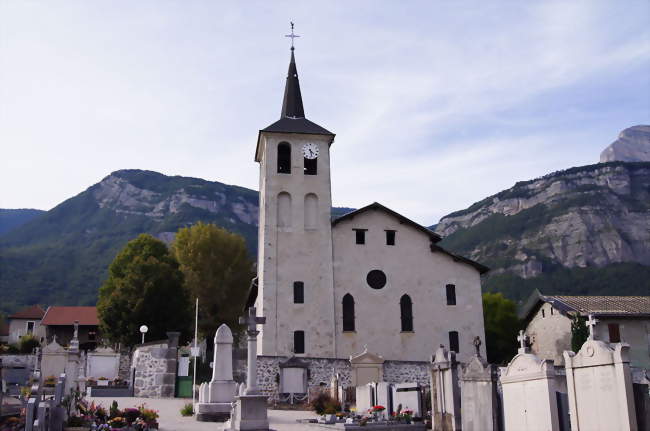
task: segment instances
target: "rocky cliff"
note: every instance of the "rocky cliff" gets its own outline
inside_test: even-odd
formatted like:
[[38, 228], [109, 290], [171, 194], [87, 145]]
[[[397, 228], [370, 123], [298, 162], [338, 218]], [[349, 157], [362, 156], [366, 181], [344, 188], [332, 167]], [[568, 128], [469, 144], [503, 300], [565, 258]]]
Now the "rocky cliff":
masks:
[[453, 250], [493, 267], [492, 273], [510, 272], [524, 278], [534, 277], [558, 267], [600, 267], [619, 262], [633, 262], [650, 266], [650, 163], [611, 162], [574, 168], [550, 174], [538, 179], [518, 183], [513, 187], [479, 202], [466, 209], [444, 216], [434, 230], [446, 238], [442, 244]]
[[600, 162], [620, 161], [641, 162], [650, 162], [650, 126], [646, 125], [638, 125], [623, 130], [619, 135], [618, 139], [608, 146], [600, 155]]

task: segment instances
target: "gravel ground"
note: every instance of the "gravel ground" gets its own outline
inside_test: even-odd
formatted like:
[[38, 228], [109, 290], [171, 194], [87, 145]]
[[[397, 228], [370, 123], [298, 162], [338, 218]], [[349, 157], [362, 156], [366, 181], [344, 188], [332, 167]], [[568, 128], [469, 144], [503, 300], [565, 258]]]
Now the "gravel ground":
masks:
[[[185, 399], [162, 399], [140, 398], [120, 398], [88, 397], [87, 399], [108, 408], [114, 399], [118, 402], [119, 408], [135, 407], [144, 403], [150, 408], [158, 411], [159, 416], [160, 431], [221, 431], [225, 428], [223, 423], [199, 422], [192, 417], [184, 417], [180, 416], [180, 409], [189, 401]], [[299, 419], [312, 419], [317, 417], [313, 412], [307, 411], [269, 410], [268, 414], [271, 429], [278, 431], [323, 430], [336, 428], [331, 426], [321, 426], [317, 424], [307, 424], [295, 422]]]

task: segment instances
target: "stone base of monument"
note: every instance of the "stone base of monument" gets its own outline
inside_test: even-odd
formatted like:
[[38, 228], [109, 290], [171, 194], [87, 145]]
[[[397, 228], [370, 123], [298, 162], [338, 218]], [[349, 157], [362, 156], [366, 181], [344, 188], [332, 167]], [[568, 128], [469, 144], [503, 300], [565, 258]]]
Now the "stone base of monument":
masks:
[[269, 431], [269, 425], [267, 411], [267, 395], [242, 395], [236, 396], [236, 402], [234, 407], [229, 429], [232, 431]]
[[231, 408], [231, 403], [197, 403], [195, 408], [197, 421], [208, 422], [225, 422], [230, 418]]

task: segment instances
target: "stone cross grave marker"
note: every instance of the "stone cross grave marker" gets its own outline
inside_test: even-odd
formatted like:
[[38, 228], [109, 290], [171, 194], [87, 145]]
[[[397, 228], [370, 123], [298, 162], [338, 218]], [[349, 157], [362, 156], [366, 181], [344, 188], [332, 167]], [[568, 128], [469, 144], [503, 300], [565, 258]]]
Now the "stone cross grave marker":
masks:
[[265, 324], [266, 317], [256, 317], [256, 307], [249, 307], [247, 316], [239, 318], [239, 323], [246, 325], [248, 346], [247, 382], [246, 387], [246, 394], [258, 394], [259, 390], [257, 386], [257, 347], [256, 338], [259, 333], [257, 330], [257, 324]]
[[588, 319], [585, 323], [585, 324], [589, 329], [589, 338], [590, 340], [594, 340], [594, 329], [599, 320], [594, 318], [593, 314], [588, 314]]

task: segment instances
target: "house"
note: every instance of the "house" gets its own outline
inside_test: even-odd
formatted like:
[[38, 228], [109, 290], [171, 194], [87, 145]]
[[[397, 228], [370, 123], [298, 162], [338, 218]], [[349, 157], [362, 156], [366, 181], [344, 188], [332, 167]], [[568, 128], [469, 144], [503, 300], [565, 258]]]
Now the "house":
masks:
[[41, 322], [45, 312], [39, 305], [34, 305], [25, 308], [13, 314], [8, 317], [9, 324], [8, 339], [8, 343], [13, 344], [19, 342], [21, 337], [28, 334], [36, 336], [39, 340], [46, 335], [41, 325]]
[[98, 329], [99, 323], [96, 306], [50, 306], [47, 310], [41, 324], [45, 329], [45, 334], [49, 343], [56, 336], [57, 343], [64, 345], [68, 345], [73, 336], [75, 323], [79, 324], [78, 337], [81, 350], [90, 350], [95, 348], [99, 339], [98, 334]]
[[594, 338], [611, 343], [625, 342], [630, 344], [630, 353], [631, 367], [650, 369], [650, 296], [579, 296], [545, 295], [535, 290], [520, 312], [520, 316], [525, 323], [526, 329], [531, 345], [531, 351], [541, 358], [554, 360], [556, 366], [564, 366], [563, 351], [571, 349], [571, 321], [576, 316], [587, 317], [590, 313], [599, 321], [594, 329]]

